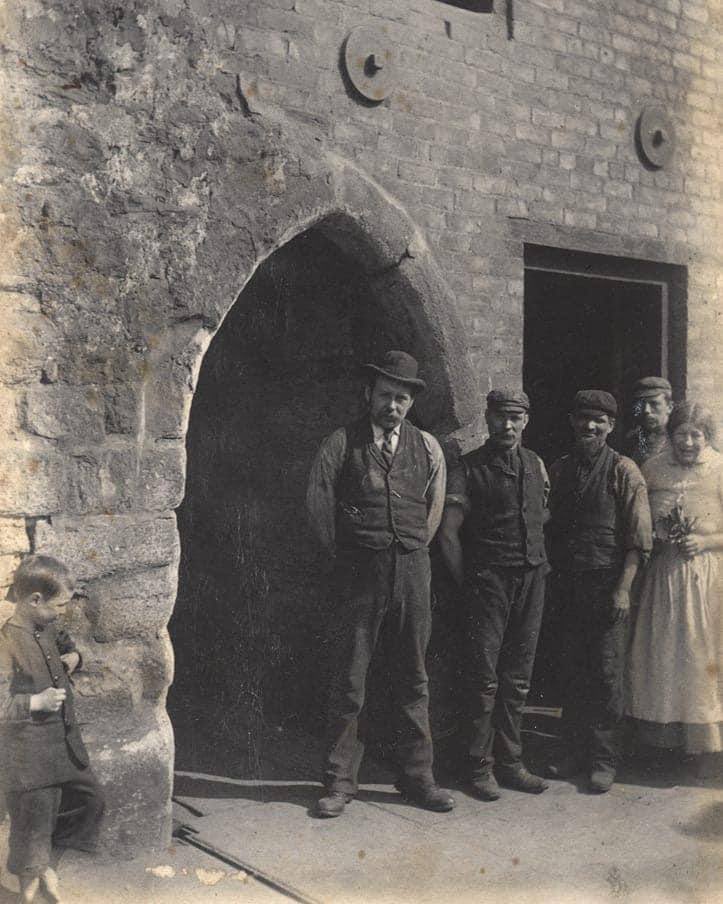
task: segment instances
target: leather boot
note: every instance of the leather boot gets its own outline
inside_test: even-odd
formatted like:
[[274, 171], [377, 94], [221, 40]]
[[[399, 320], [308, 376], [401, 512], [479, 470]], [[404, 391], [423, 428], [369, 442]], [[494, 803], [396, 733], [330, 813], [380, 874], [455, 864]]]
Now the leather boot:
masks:
[[614, 783], [615, 777], [615, 769], [610, 766], [596, 766], [591, 772], [589, 780], [589, 788], [592, 793], [602, 794], [608, 792]]
[[491, 802], [500, 799], [500, 789], [497, 781], [491, 771], [473, 775], [470, 783], [470, 787], [475, 796], [484, 801]]
[[501, 785], [508, 788], [528, 793], [539, 794], [543, 792], [549, 788], [549, 784], [542, 778], [530, 772], [522, 763], [512, 767], [498, 767], [497, 774]]
[[331, 791], [317, 801], [315, 809], [315, 816], [322, 818], [331, 818], [336, 817], [342, 814], [345, 808], [346, 804], [352, 800], [352, 795], [338, 791]]
[[399, 782], [395, 785], [405, 799], [425, 809], [437, 812], [449, 812], [455, 807], [455, 801], [451, 794], [433, 783], [417, 784]]

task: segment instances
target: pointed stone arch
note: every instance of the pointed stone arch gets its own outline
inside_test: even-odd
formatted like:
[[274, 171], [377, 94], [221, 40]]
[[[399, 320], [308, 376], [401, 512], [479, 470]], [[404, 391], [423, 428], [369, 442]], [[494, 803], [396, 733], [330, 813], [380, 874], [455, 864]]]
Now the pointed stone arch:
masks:
[[[98, 501], [90, 501], [82, 510], [72, 505], [33, 525], [35, 547], [68, 561], [89, 592], [89, 635], [96, 645], [88, 660], [97, 671], [82, 691], [82, 705], [95, 723], [90, 744], [111, 794], [103, 839], [107, 848], [130, 854], [166, 844], [170, 837], [170, 802], [174, 762], [173, 734], [166, 710], [167, 691], [173, 676], [173, 651], [166, 627], [176, 599], [179, 544], [174, 511], [183, 499], [185, 483], [185, 438], [195, 385], [207, 347], [257, 268], [274, 252], [309, 229], [318, 230], [362, 268], [384, 311], [402, 313], [409, 328], [406, 349], [418, 357], [430, 389], [419, 400], [419, 420], [438, 433], [447, 433], [473, 420], [478, 408], [477, 384], [468, 362], [465, 339], [452, 294], [425, 239], [399, 202], [353, 163], [325, 152], [303, 128], [261, 127], [255, 119], [231, 122], [215, 136], [210, 173], [195, 177], [193, 203], [204, 197], [197, 216], [173, 222], [179, 209], [160, 210], [144, 232], [158, 236], [153, 273], [139, 243], [127, 265], [136, 274], [150, 274], [148, 298], [137, 298], [131, 311], [133, 343], [125, 353], [133, 363], [126, 383], [112, 390], [111, 417], [128, 421], [126, 433], [135, 448], [107, 452], [108, 474], [98, 482]], [[114, 479], [113, 466], [122, 472], [126, 495], [121, 503], [102, 494]]]

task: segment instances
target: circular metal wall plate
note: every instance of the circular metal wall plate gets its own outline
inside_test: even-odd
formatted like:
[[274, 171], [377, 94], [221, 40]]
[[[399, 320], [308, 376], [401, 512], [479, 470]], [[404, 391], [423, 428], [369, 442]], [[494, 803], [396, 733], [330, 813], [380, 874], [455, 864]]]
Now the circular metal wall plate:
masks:
[[662, 108], [655, 106], [645, 107], [638, 120], [637, 136], [640, 150], [645, 160], [653, 167], [662, 168], [669, 162], [675, 149], [675, 130], [671, 119]]
[[371, 101], [382, 101], [389, 95], [395, 85], [395, 63], [392, 43], [385, 28], [376, 26], [359, 26], [350, 32], [345, 42], [344, 57], [347, 74], [355, 88], [362, 96]]

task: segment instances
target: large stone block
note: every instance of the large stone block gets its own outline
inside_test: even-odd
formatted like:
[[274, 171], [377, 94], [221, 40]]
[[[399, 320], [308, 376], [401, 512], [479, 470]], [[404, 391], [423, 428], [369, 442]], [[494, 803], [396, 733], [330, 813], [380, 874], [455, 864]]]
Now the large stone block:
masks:
[[106, 802], [106, 811], [99, 839], [101, 853], [114, 858], [124, 858], [167, 847], [170, 838], [171, 824], [171, 797], [173, 774], [173, 734], [170, 722], [162, 707], [144, 706], [123, 719], [90, 723], [82, 727], [93, 768], [103, 789]]
[[0, 596], [4, 596], [5, 590], [10, 586], [14, 572], [21, 560], [20, 556], [16, 554], [4, 554], [0, 556]]
[[73, 675], [75, 707], [80, 724], [110, 725], [129, 716], [138, 704], [141, 694], [140, 678], [135, 670], [135, 656], [126, 647], [98, 645], [91, 643], [71, 629], [71, 635], [83, 657], [83, 666]]
[[101, 459], [97, 454], [91, 452], [82, 454], [70, 456], [67, 463], [68, 487], [68, 495], [64, 509], [70, 513], [79, 514], [100, 510], [103, 489], [100, 472], [101, 466]]
[[69, 453], [64, 460], [57, 456], [64, 465], [60, 472], [61, 482], [56, 489], [61, 503], [55, 508], [74, 515], [93, 514], [119, 514], [133, 509], [145, 512], [172, 510], [179, 505], [183, 497], [185, 477], [185, 447], [178, 443], [162, 443], [147, 446], [142, 452], [131, 438], [124, 442], [116, 440], [112, 444]]
[[0, 554], [15, 553], [24, 553], [29, 551], [29, 539], [24, 518], [0, 518]]
[[32, 309], [37, 302], [30, 296], [17, 293], [0, 293], [0, 315], [2, 319], [2, 337], [0, 341], [0, 382], [9, 383], [25, 383], [39, 381], [46, 361], [54, 352], [58, 343], [58, 333], [51, 321], [39, 312]]
[[2, 452], [2, 475], [0, 479], [0, 515], [22, 515], [41, 516], [60, 511], [64, 505], [67, 494], [67, 482], [66, 463], [57, 452], [44, 449], [35, 450], [22, 448], [7, 447]]
[[108, 434], [134, 434], [138, 428], [139, 418], [139, 402], [137, 390], [135, 386], [121, 384], [109, 386], [104, 389], [105, 410], [105, 429]]
[[178, 559], [179, 545], [175, 515], [169, 513], [156, 515], [91, 515], [83, 517], [58, 516], [46, 521], [39, 521], [36, 526], [36, 551], [56, 556], [65, 562], [78, 579], [85, 581], [104, 576], [151, 567], [160, 567], [176, 563]]
[[102, 578], [89, 582], [85, 589], [88, 596], [86, 611], [91, 624], [92, 634], [96, 641], [103, 642], [114, 641], [123, 638], [150, 638], [162, 631], [171, 614], [175, 600], [177, 585], [177, 571], [175, 567], [162, 567]]
[[192, 393], [197, 370], [210, 338], [209, 332], [205, 330], [199, 318], [177, 326], [163, 334], [154, 336], [151, 354], [145, 366], [145, 377], [142, 392], [144, 439], [178, 439], [184, 437], [192, 399]]
[[22, 393], [14, 388], [0, 387], [0, 433], [6, 441], [18, 438], [22, 431], [19, 410]]
[[142, 458], [140, 472], [135, 493], [134, 508], [150, 511], [176, 509], [183, 499], [185, 485], [186, 453], [185, 445], [181, 443], [168, 444], [161, 443], [145, 450]]
[[105, 450], [100, 459], [98, 472], [100, 497], [94, 511], [113, 512], [118, 513], [129, 510], [132, 506], [134, 490], [138, 480], [138, 452], [134, 444], [130, 444]]
[[146, 642], [142, 649], [143, 656], [139, 663], [139, 671], [141, 679], [143, 700], [152, 703], [165, 702], [168, 689], [174, 680], [175, 668], [175, 654], [168, 630], [164, 627], [157, 634], [155, 639], [150, 643]]
[[26, 396], [25, 425], [28, 431], [40, 436], [52, 439], [69, 438], [84, 445], [90, 445], [102, 442], [104, 435], [104, 406], [102, 397], [96, 387], [74, 387], [62, 385], [39, 386], [29, 391]]

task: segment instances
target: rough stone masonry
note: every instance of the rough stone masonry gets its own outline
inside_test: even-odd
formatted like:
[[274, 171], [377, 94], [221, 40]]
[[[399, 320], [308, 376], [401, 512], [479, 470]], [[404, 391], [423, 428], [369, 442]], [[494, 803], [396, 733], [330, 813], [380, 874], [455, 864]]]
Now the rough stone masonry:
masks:
[[[258, 264], [309, 227], [317, 227], [363, 265], [378, 296], [408, 312], [413, 327], [410, 342], [431, 375], [434, 400], [426, 418], [444, 433], [468, 423], [489, 383], [521, 381], [524, 242], [685, 266], [688, 274], [687, 392], [717, 405], [723, 362], [713, 338], [720, 327], [720, 9], [704, 0], [554, 0], [498, 1], [492, 14], [469, 12], [432, 0], [221, 0], [9, 0], [2, 12], [2, 293], [0, 546], [3, 585], [21, 554], [31, 549], [58, 555], [75, 568], [89, 600], [75, 617], [89, 677], [78, 682], [78, 703], [92, 755], [110, 796], [104, 844], [127, 855], [169, 841], [173, 738], [164, 703], [174, 664], [166, 626], [174, 605], [179, 550], [174, 511], [184, 494], [184, 437], [195, 380], [209, 341]], [[361, 103], [340, 72], [340, 50], [349, 30], [360, 24], [384, 25], [397, 55], [397, 85], [383, 104]], [[677, 148], [671, 164], [656, 172], [641, 164], [633, 139], [634, 122], [643, 106], [654, 102], [664, 107], [677, 129]]]

